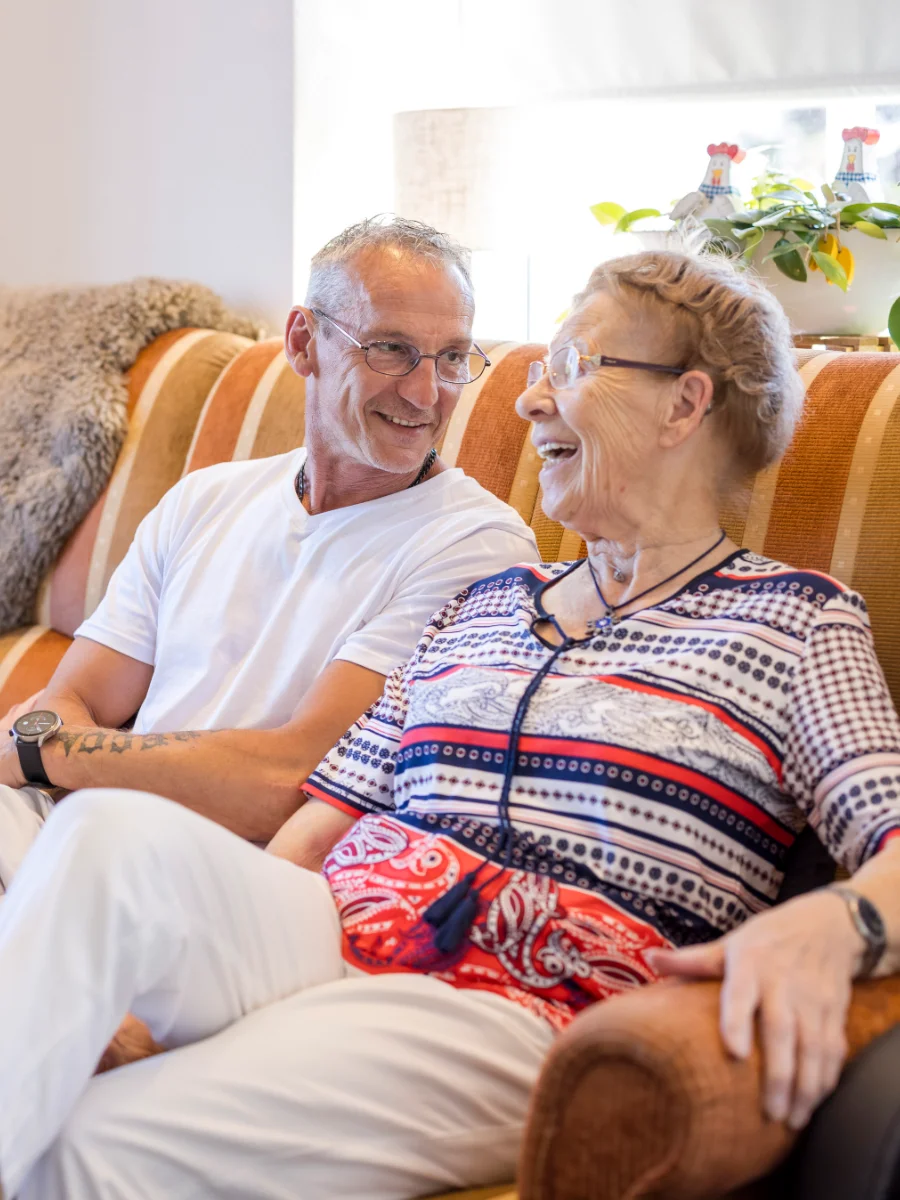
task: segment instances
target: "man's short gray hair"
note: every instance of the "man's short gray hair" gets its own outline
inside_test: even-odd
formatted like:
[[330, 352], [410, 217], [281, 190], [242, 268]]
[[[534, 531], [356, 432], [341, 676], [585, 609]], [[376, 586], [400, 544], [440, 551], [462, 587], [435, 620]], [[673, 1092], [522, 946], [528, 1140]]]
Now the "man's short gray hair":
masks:
[[471, 256], [468, 250], [449, 236], [422, 222], [388, 214], [381, 214], [348, 227], [327, 243], [313, 256], [306, 298], [306, 307], [317, 307], [327, 311], [333, 308], [339, 310], [346, 295], [346, 265], [360, 253], [375, 248], [397, 249], [421, 260], [442, 264], [459, 272], [467, 292], [472, 296]]

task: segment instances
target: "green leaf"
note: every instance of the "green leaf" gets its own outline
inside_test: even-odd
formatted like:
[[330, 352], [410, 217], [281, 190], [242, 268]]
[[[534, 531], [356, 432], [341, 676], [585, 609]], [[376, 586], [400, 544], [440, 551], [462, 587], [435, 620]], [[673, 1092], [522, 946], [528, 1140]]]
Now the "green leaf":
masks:
[[746, 236], [740, 235], [742, 244], [744, 248], [743, 257], [746, 262], [750, 262], [756, 248], [765, 236], [766, 231], [752, 227], [746, 231]]
[[604, 225], [615, 224], [625, 215], [626, 211], [623, 206], [613, 202], [602, 202], [591, 206], [590, 211], [600, 223]]
[[820, 187], [823, 195], [828, 203], [835, 203], [835, 195], [832, 189], [828, 185], [824, 184]]
[[888, 330], [891, 338], [896, 346], [900, 347], [900, 296], [894, 302], [890, 310], [888, 321]]
[[872, 202], [870, 207], [879, 210], [889, 212], [896, 215], [900, 215], [900, 206], [892, 203], [883, 202], [877, 201], [879, 202]]
[[815, 218], [811, 215], [805, 215], [792, 214], [777, 223], [776, 227], [780, 230], [801, 231], [829, 229], [834, 223], [830, 221], [823, 221]]
[[652, 208], [643, 208], [626, 213], [620, 217], [616, 225], [615, 232], [627, 232], [636, 221], [646, 218], [660, 217], [662, 214], [658, 209]]
[[863, 213], [867, 211], [872, 207], [871, 203], [860, 203], [846, 204], [839, 210], [839, 214], [843, 223], [854, 221]]
[[807, 270], [803, 259], [793, 243], [788, 242], [787, 239], [780, 239], [776, 244], [775, 250], [786, 244], [791, 253], [786, 252], [773, 259], [776, 266], [782, 273], [792, 280], [800, 282], [807, 281]]
[[789, 180], [790, 185], [804, 192], [812, 192], [815, 185], [809, 181], [803, 178], [797, 177]]
[[733, 238], [737, 236], [737, 231], [730, 220], [726, 218], [707, 218], [704, 222], [710, 230], [722, 236]]
[[[801, 250], [806, 249], [806, 244], [801, 242], [791, 241], [783, 237], [777, 242], [772, 250], [765, 257], [764, 262], [782, 257], [787, 254], [795, 253], [799, 255]], [[764, 235], [764, 231], [760, 231]]]
[[777, 225], [790, 211], [790, 207], [782, 206], [777, 209], [765, 212], [761, 217], [757, 218], [754, 224], [763, 228]]
[[861, 219], [854, 222], [852, 227], [872, 237], [884, 240], [887, 240], [887, 236], [882, 228], [870, 221]]
[[826, 279], [840, 287], [846, 293], [848, 285], [847, 276], [843, 267], [835, 257], [822, 251], [812, 251], [812, 257], [825, 275]]

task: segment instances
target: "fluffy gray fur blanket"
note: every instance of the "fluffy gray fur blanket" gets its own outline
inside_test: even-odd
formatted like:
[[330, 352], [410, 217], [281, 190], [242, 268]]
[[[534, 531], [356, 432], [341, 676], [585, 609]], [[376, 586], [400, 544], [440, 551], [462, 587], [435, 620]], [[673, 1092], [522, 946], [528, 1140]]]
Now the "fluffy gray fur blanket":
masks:
[[123, 376], [145, 346], [164, 332], [187, 325], [229, 331], [256, 338], [263, 332], [255, 323], [231, 313], [211, 290], [189, 282], [146, 278], [116, 285], [69, 288], [62, 290], [0, 288], [0, 634], [32, 620], [39, 584], [65, 543], [102, 491], [114, 465], [126, 431], [127, 391]]

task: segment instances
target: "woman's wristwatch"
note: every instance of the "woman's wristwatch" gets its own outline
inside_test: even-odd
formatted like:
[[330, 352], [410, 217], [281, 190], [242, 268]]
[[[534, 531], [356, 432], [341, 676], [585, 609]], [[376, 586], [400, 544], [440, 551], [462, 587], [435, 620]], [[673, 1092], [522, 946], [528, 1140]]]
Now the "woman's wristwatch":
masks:
[[22, 770], [26, 783], [47, 787], [54, 786], [44, 771], [41, 748], [45, 742], [59, 731], [63, 724], [61, 717], [55, 712], [48, 710], [35, 710], [19, 717], [8, 732], [13, 737]]
[[869, 900], [851, 888], [842, 884], [830, 885], [828, 890], [837, 894], [845, 901], [853, 925], [865, 944], [865, 950], [856, 979], [865, 979], [871, 975], [880, 961], [886, 949], [886, 935], [884, 923], [876, 906]]

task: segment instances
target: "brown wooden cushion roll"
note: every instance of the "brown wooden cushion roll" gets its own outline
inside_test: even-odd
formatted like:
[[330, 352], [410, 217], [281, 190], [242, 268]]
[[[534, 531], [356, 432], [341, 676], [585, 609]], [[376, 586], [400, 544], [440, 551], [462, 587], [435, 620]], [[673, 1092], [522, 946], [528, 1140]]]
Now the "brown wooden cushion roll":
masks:
[[[520, 1200], [637, 1200], [665, 1197], [669, 1200], [696, 1200], [719, 1197], [770, 1171], [785, 1156], [798, 1135], [764, 1117], [760, 1105], [760, 1058], [758, 1052], [747, 1062], [734, 1061], [725, 1053], [718, 1031], [719, 983], [658, 983], [597, 1004], [574, 1021], [554, 1044], [533, 1098], [520, 1168]], [[900, 1020], [900, 977], [858, 984], [854, 989], [847, 1030], [851, 1057]]]

